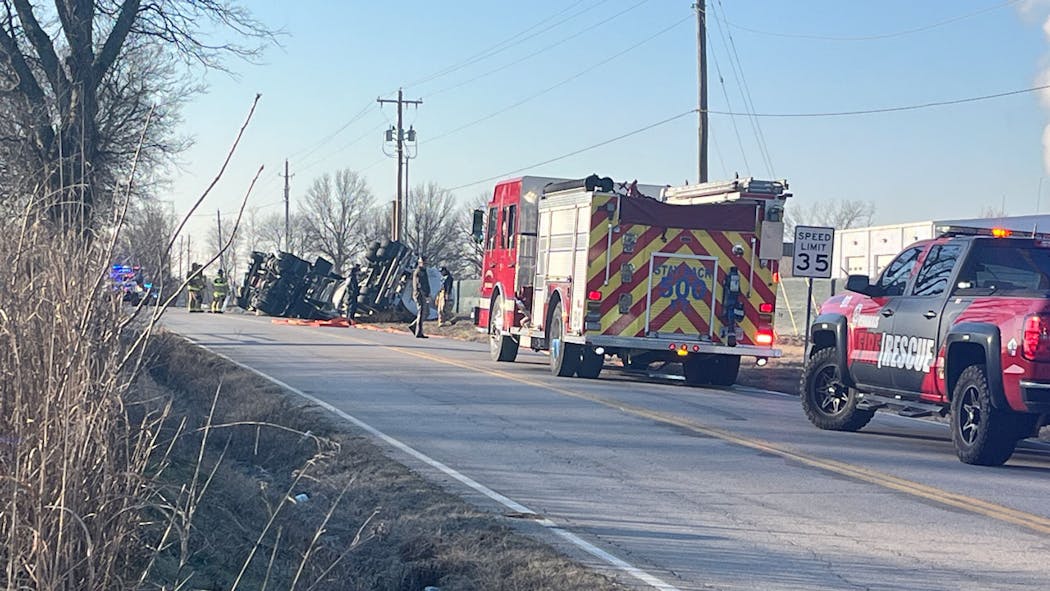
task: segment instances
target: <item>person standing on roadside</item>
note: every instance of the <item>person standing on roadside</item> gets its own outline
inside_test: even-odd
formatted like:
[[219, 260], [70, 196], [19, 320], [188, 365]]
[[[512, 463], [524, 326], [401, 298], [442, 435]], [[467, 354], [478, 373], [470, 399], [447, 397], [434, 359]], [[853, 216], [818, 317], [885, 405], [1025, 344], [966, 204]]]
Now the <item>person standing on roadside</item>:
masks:
[[348, 299], [346, 317], [350, 324], [354, 324], [356, 312], [358, 305], [358, 298], [360, 294], [360, 265], [355, 263], [352, 267], [349, 276], [347, 280], [346, 295]]
[[441, 266], [440, 271], [442, 279], [442, 283], [436, 298], [436, 306], [438, 309], [438, 327], [454, 324], [453, 315], [453, 289], [454, 279], [447, 267]]
[[190, 273], [187, 279], [188, 299], [188, 308], [189, 312], [202, 312], [202, 290], [205, 288], [206, 280], [201, 267], [198, 263], [193, 263]]
[[423, 332], [423, 324], [429, 313], [429, 299], [430, 290], [428, 274], [425, 257], [421, 256], [418, 261], [418, 265], [414, 271], [412, 277], [413, 298], [417, 308], [417, 315], [415, 320], [409, 325], [416, 337], [417, 338], [428, 338]]
[[214, 280], [212, 281], [213, 293], [210, 309], [211, 313], [223, 313], [224, 305], [229, 292], [229, 288], [228, 281], [223, 270], [219, 269]]

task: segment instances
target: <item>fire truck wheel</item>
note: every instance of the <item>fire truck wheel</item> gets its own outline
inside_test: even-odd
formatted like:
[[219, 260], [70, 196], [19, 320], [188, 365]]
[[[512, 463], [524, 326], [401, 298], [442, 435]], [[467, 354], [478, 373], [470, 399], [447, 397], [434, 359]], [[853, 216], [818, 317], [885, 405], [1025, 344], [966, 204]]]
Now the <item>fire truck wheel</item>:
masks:
[[691, 354], [682, 362], [684, 375], [686, 383], [691, 386], [703, 386], [711, 383], [711, 372], [713, 363], [708, 356], [704, 356], [695, 354]]
[[604, 366], [604, 355], [596, 354], [594, 350], [588, 347], [583, 347], [582, 356], [580, 365], [577, 369], [576, 374], [579, 378], [594, 379], [598, 378]]
[[834, 346], [816, 351], [807, 361], [801, 377], [800, 396], [803, 409], [808, 419], [820, 429], [842, 431], [856, 431], [864, 427], [873, 417], [876, 411], [856, 409], [859, 399], [856, 390], [847, 386], [842, 382], [837, 361], [837, 350]]
[[969, 464], [995, 466], [1005, 463], [1013, 453], [1017, 444], [1017, 430], [1012, 428], [1011, 416], [993, 408], [984, 365], [971, 365], [961, 373], [954, 389], [951, 407], [952, 440], [960, 461]]
[[569, 377], [574, 375], [581, 362], [582, 356], [581, 345], [565, 342], [564, 338], [565, 334], [561, 301], [555, 305], [551, 318], [549, 330], [550, 356], [550, 367], [552, 375], [563, 377]]
[[732, 386], [736, 381], [739, 373], [740, 363], [740, 357], [733, 355], [716, 355], [711, 359], [709, 369], [711, 371], [710, 378], [712, 384], [719, 386]]
[[519, 346], [519, 342], [511, 336], [502, 334], [503, 324], [503, 299], [500, 295], [494, 301], [489, 312], [490, 356], [493, 361], [502, 362], [513, 362], [516, 358]]

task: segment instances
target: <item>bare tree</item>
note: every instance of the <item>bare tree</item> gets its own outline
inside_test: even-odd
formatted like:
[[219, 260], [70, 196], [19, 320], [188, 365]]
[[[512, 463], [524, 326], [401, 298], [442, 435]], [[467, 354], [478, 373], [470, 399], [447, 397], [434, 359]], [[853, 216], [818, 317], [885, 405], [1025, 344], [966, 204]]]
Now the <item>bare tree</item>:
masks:
[[380, 242], [385, 239], [390, 239], [391, 235], [392, 220], [391, 216], [392, 208], [392, 203], [382, 203], [373, 206], [368, 213], [363, 221], [361, 235], [363, 244], [367, 247], [376, 242]]
[[431, 265], [455, 266], [461, 259], [462, 231], [461, 224], [462, 216], [458, 215], [454, 195], [433, 182], [418, 186], [413, 190], [407, 215], [407, 225], [404, 242], [416, 253], [427, 258]]
[[483, 243], [476, 241], [472, 233], [474, 213], [477, 209], [487, 214], [486, 207], [492, 197], [488, 192], [481, 192], [462, 206], [460, 227], [461, 235], [461, 257], [456, 267], [458, 271], [457, 276], [464, 279], [473, 279], [480, 278], [484, 251]]
[[314, 180], [300, 204], [300, 213], [303, 217], [307, 243], [311, 251], [328, 258], [333, 264], [334, 271], [341, 274], [348, 264], [365, 246], [362, 231], [364, 221], [372, 207], [373, 196], [364, 179], [357, 173], [348, 169], [342, 169], [331, 175], [327, 173]]
[[[125, 140], [143, 125], [142, 117], [153, 102], [177, 88], [175, 72], [167, 64], [181, 62], [222, 69], [223, 57], [230, 55], [252, 58], [274, 35], [235, 0], [55, 0], [52, 9], [30, 0], [0, 0], [5, 11], [0, 18], [0, 79], [2, 111], [9, 121], [0, 125], [6, 136], [4, 159], [22, 158], [22, 172], [40, 171], [32, 182], [52, 218], [66, 221], [91, 221], [94, 204], [112, 193], [120, 179], [119, 167], [135, 144]], [[148, 140], [142, 146], [147, 165], [152, 154], [172, 146]], [[229, 34], [256, 44], [248, 47], [215, 39]]]
[[1005, 218], [1008, 214], [1003, 206], [998, 207], [986, 205], [981, 208], [978, 218], [992, 219]]
[[785, 235], [791, 238], [794, 234], [794, 226], [799, 225], [805, 225], [826, 226], [841, 229], [869, 226], [875, 213], [875, 206], [873, 202], [857, 200], [833, 200], [827, 201], [815, 202], [807, 206], [790, 203], [785, 221], [786, 230]]
[[[273, 252], [285, 250], [285, 225], [283, 213], [276, 213], [260, 216], [252, 223], [251, 237], [245, 237], [246, 242], [250, 244], [250, 249], [265, 252]], [[297, 212], [292, 212], [289, 221], [291, 233], [291, 239], [289, 251], [299, 256], [308, 256], [310, 252], [307, 243], [308, 233], [306, 229], [304, 216]]]
[[146, 277], [157, 282], [173, 277], [171, 266], [171, 253], [168, 249], [168, 244], [176, 223], [176, 217], [169, 203], [152, 200], [142, 200], [129, 210], [127, 218], [118, 238], [115, 262], [141, 266]]
[[222, 221], [220, 234], [218, 221], [213, 225], [213, 229], [207, 235], [207, 253], [208, 259], [219, 254], [229, 241], [230, 245], [226, 251], [222, 253], [217, 262], [227, 275], [233, 277], [238, 276], [241, 270], [239, 266], [240, 260], [239, 254], [246, 241], [244, 228], [235, 228], [235, 219], [228, 217]]

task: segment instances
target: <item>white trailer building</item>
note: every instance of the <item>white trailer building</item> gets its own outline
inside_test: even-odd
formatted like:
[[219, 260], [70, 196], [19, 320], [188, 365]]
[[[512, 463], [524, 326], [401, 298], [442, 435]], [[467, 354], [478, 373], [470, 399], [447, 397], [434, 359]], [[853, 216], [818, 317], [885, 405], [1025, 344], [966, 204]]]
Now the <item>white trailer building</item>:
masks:
[[1050, 215], [1026, 215], [997, 218], [975, 218], [927, 221], [840, 230], [836, 231], [833, 256], [833, 278], [842, 279], [851, 274], [863, 274], [875, 277], [902, 250], [910, 244], [920, 240], [930, 239], [952, 228], [988, 229], [1001, 228], [1010, 230], [1016, 234], [1050, 234]]

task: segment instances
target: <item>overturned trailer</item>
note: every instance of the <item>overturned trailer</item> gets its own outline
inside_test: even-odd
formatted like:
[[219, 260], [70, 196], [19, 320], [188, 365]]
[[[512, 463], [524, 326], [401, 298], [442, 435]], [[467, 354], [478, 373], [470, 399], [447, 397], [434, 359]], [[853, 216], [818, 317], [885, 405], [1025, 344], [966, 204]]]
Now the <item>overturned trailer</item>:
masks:
[[[243, 309], [280, 317], [326, 320], [346, 315], [352, 290], [348, 279], [333, 272], [331, 262], [319, 256], [312, 264], [290, 253], [284, 252], [271, 253], [253, 252], [244, 280], [237, 292], [237, 305]], [[385, 240], [373, 243], [366, 254], [367, 265], [359, 276], [357, 315], [376, 320], [400, 320], [415, 317], [416, 306], [411, 296], [411, 274], [418, 258], [409, 247], [400, 242]], [[430, 284], [434, 293], [440, 284], [440, 274], [430, 269]], [[436, 318], [436, 310], [432, 308], [428, 317]]]

